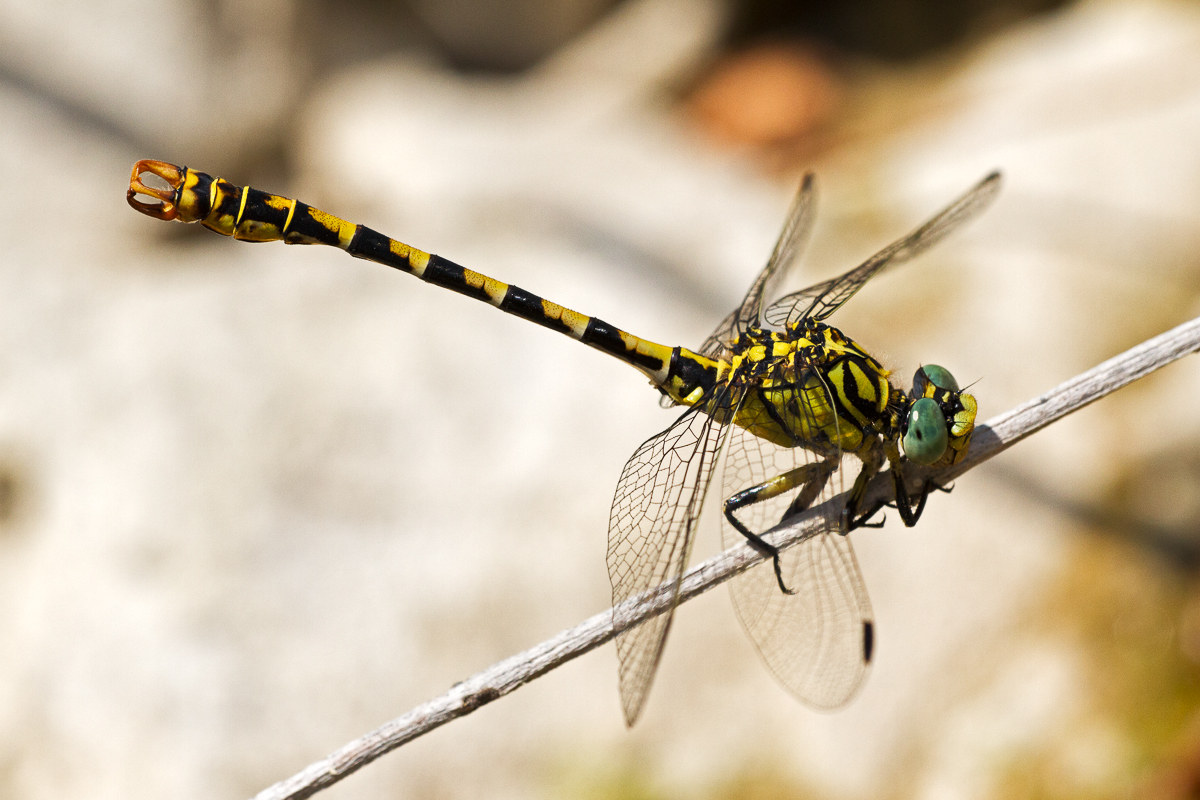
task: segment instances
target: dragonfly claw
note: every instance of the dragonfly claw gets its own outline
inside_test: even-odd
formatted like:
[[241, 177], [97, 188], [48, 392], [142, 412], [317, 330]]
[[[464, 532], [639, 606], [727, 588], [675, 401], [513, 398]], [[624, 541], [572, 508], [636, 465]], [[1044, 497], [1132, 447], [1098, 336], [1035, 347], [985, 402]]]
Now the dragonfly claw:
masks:
[[773, 562], [774, 570], [777, 582], [780, 589], [785, 595], [793, 595], [797, 594], [797, 590], [787, 586], [783, 578], [781, 560], [778, 550], [773, 554]]

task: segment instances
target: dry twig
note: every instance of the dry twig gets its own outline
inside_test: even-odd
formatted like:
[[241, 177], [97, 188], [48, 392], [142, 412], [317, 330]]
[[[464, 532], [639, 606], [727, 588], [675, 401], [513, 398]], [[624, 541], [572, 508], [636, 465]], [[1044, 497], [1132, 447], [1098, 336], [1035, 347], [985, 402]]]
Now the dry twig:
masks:
[[[300, 800], [328, 787], [386, 753], [458, 717], [463, 716], [559, 666], [609, 641], [618, 633], [666, 610], [669, 593], [659, 590], [604, 611], [526, 651], [510, 657], [451, 687], [444, 695], [427, 702], [315, 762], [293, 776], [259, 793], [254, 800]], [[967, 456], [953, 468], [913, 476], [916, 485], [926, 477], [945, 483], [1051, 423], [1185, 355], [1200, 351], [1200, 317], [1136, 346], [1032, 400], [977, 427]], [[762, 554], [742, 543], [694, 567], [684, 576], [679, 599], [681, 603], [718, 585], [763, 560]], [[811, 509], [777, 528], [770, 538], [783, 550], [810, 535], [821, 519], [821, 509]], [[882, 473], [870, 485], [866, 503], [892, 497], [892, 477]], [[844, 494], [828, 502], [844, 503]]]

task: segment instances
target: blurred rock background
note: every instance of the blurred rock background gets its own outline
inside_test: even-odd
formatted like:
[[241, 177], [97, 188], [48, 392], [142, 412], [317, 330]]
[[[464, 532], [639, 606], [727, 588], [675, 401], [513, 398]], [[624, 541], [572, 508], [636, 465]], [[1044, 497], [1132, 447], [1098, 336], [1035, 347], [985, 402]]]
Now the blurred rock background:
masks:
[[[0, 797], [244, 798], [461, 679], [607, 606], [606, 519], [616, 476], [635, 446], [670, 422], [641, 377], [572, 341], [327, 248], [250, 247], [136, 215], [122, 201], [130, 165], [160, 157], [294, 196], [661, 342], [696, 345], [736, 302], [769, 253], [800, 173], [817, 170], [821, 194], [815, 235], [799, 279], [811, 283], [839, 273], [922, 221], [993, 167], [1005, 170], [1006, 186], [996, 207], [919, 261], [871, 283], [835, 320], [906, 379], [920, 362], [941, 362], [974, 387], [985, 419], [1200, 311], [1200, 4], [1165, 0], [789, 3], [694, 0], [229, 1], [200, 4], [0, 1], [0, 22], [0, 682]], [[1193, 797], [1200, 791], [1200, 370], [1190, 358], [1075, 415], [967, 476], [910, 531], [897, 522], [853, 535], [877, 614], [878, 660], [860, 697], [838, 714], [814, 714], [771, 683], [718, 590], [681, 609], [645, 717], [631, 733], [622, 725], [609, 646], [367, 767], [322, 797], [838, 798]], [[715, 514], [695, 557], [716, 550]]]

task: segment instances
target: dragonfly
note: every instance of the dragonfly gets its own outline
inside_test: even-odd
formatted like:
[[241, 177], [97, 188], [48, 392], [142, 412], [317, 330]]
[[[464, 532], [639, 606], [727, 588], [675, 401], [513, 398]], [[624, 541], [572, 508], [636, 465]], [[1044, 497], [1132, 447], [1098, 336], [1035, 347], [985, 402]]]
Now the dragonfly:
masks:
[[[906, 489], [912, 464], [938, 468], [959, 462], [968, 449], [978, 404], [945, 367], [929, 364], [918, 368], [908, 392], [894, 383], [890, 373], [858, 343], [825, 321], [876, 275], [923, 252], [987, 206], [998, 192], [1002, 176], [994, 171], [922, 225], [842, 275], [775, 298], [811, 232], [816, 184], [811, 172], [803, 178], [773, 252], [739, 304], [697, 349], [659, 344], [394, 239], [301, 202], [162, 161], [141, 160], [133, 168], [126, 200], [134, 209], [157, 219], [197, 222], [215, 232], [244, 241], [329, 245], [492, 305], [505, 312], [566, 335], [629, 364], [649, 378], [664, 405], [685, 409], [671, 425], [639, 446], [621, 471], [610, 513], [607, 555], [614, 607], [662, 591], [671, 599], [664, 612], [616, 635], [621, 703], [626, 724], [632, 726], [640, 715], [663, 654], [704, 501], [718, 463], [724, 454], [722, 530], [726, 546], [745, 541], [764, 558], [730, 583], [735, 612], [766, 666], [790, 693], [814, 708], [835, 709], [853, 698], [869, 669], [874, 648], [874, 621], [867, 590], [847, 534], [856, 528], [883, 524], [872, 520], [884, 503], [866, 504], [866, 485], [887, 465], [894, 483], [894, 505], [905, 526], [915, 525], [936, 485], [927, 480], [915, 494]], [[785, 551], [763, 537], [783, 520], [809, 508], [822, 509], [816, 532]], [[848, 495], [840, 464], [848, 454], [861, 464]], [[845, 495], [840, 509], [829, 500]]]

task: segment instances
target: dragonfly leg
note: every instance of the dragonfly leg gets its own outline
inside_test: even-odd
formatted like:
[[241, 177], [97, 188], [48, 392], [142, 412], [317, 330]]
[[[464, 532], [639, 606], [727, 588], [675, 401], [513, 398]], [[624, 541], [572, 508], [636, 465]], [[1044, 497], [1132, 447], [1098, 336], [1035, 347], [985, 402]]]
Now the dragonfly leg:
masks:
[[851, 491], [843, 512], [841, 531], [844, 535], [857, 528], [879, 528], [883, 526], [885, 518], [873, 523], [870, 519], [884, 508], [885, 503], [879, 502], [867, 509], [861, 508], [868, 484], [881, 469], [884, 456], [880, 453], [871, 453], [863, 457], [862, 468]]
[[884, 527], [886, 520], [886, 513], [880, 519], [872, 521], [872, 517], [881, 512], [889, 504], [879, 503], [872, 508], [864, 512], [855, 519], [849, 519], [849, 514], [843, 528], [846, 533], [852, 530], [863, 528], [869, 528], [876, 529]]
[[919, 497], [914, 504], [899, 473], [893, 469], [896, 499], [894, 504], [906, 526], [913, 527], [923, 512], [928, 497], [932, 492], [937, 491], [948, 493], [952, 491], [953, 486], [942, 486], [930, 480], [926, 480], [920, 490]]
[[888, 502], [878, 502], [869, 509], [861, 512], [851, 505], [859, 488], [857, 482], [850, 501], [847, 505], [847, 511], [850, 515], [847, 530], [863, 527], [882, 527], [883, 521], [872, 523], [867, 520], [886, 507], [896, 508], [904, 524], [908, 527], [914, 527], [923, 512], [928, 497], [932, 492], [937, 491], [949, 493], [953, 487], [944, 487], [928, 479], [923, 484], [915, 501], [908, 491], [903, 478], [903, 470], [893, 463], [891, 471], [895, 488], [895, 499]]
[[795, 594], [795, 590], [788, 588], [783, 578], [779, 549], [765, 541], [762, 536], [751, 531], [736, 517], [735, 513], [738, 509], [779, 496], [798, 487], [800, 491], [783, 515], [782, 520], [809, 507], [824, 487], [833, 471], [837, 468], [837, 460], [827, 460], [799, 466], [757, 485], [738, 492], [727, 499], [724, 504], [724, 514], [728, 521], [757, 550], [772, 559], [778, 585], [785, 594]]

